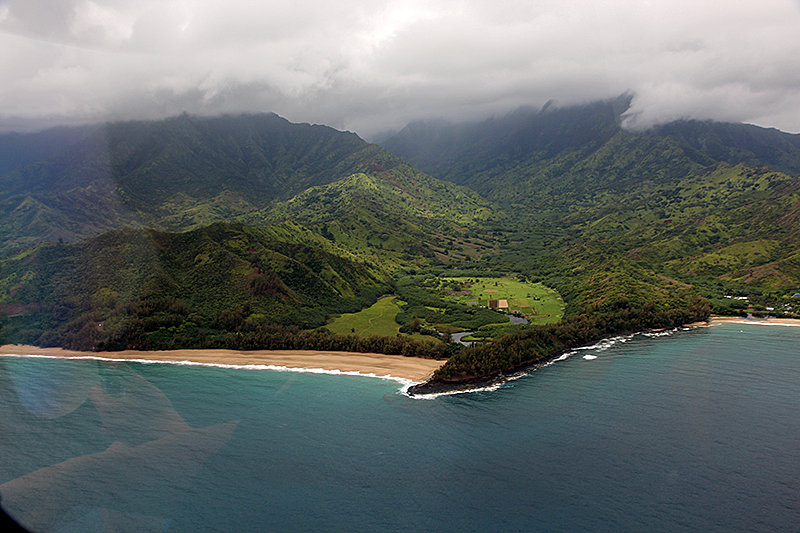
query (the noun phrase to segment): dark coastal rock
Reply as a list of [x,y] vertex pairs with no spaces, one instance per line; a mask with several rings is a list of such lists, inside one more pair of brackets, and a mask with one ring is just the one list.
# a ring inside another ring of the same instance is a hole
[[407,392],[410,396],[429,394],[439,394],[469,391],[503,384],[511,377],[530,372],[553,361],[567,352],[562,350],[537,359],[528,361],[520,365],[501,371],[494,372],[485,376],[474,376],[450,380],[434,378],[426,382],[415,385],[409,388]]
[[432,394],[448,393],[478,389],[495,385],[506,381],[507,379],[504,374],[500,372],[496,372],[491,375],[465,378],[454,380],[432,379],[426,382],[415,385],[409,388],[407,392],[410,396]]
[[[484,376],[473,376],[455,379],[447,379],[433,378],[426,382],[415,385],[409,388],[407,392],[410,396],[432,394],[454,393],[486,388],[504,383],[511,378],[527,373],[552,362],[578,347],[571,347],[550,353],[538,358],[529,360],[519,365],[494,372]],[[665,327],[663,328],[649,328],[636,332],[629,331],[617,332],[599,337],[590,343],[585,344],[584,346],[596,343],[604,339],[625,336],[637,333],[658,332],[677,328]],[[705,325],[709,323],[705,320],[683,325],[682,327]]]

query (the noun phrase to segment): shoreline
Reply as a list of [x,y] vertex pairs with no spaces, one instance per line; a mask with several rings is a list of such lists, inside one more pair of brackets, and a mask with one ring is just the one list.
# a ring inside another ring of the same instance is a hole
[[[394,380],[403,384],[410,396],[421,396],[458,393],[494,389],[508,381],[554,362],[568,352],[558,352],[537,361],[523,364],[506,372],[497,372],[487,376],[473,377],[444,382],[430,382],[433,372],[443,365],[446,360],[439,360],[373,353],[321,351],[305,350],[262,350],[244,351],[224,349],[186,349],[159,351],[144,351],[130,350],[111,352],[89,352],[52,348],[42,348],[26,345],[0,345],[0,356],[37,357],[107,361],[213,366],[217,367],[359,376]],[[800,319],[774,318],[752,318],[712,316],[708,320],[684,325],[683,328],[708,327],[724,323],[800,327]]]
[[103,361],[179,364],[190,364],[225,367],[263,369],[267,370],[356,375],[381,378],[414,383],[425,382],[445,361],[439,360],[371,353],[300,350],[266,350],[244,351],[221,349],[193,349],[158,351],[143,351],[129,350],[113,352],[87,352],[67,350],[60,348],[42,348],[24,345],[1,345],[0,356],[47,357],[71,359],[91,359]]
[[[497,371],[485,376],[474,376],[451,380],[428,381],[411,386],[407,391],[410,396],[425,396],[474,392],[485,390],[494,390],[506,383],[562,359],[566,355],[574,353],[576,349],[561,350],[535,361],[528,362],[504,371]],[[684,328],[691,328],[710,327],[725,323],[778,326],[800,327],[800,319],[772,318],[767,319],[717,316],[711,316],[707,320],[686,324],[677,328],[662,328],[615,334],[604,338],[624,337],[628,335],[674,331]]]
[[[800,326],[800,319],[792,318],[745,318],[739,317],[711,316],[705,324],[705,325],[712,326],[716,324],[727,323],[731,323],[757,325],[786,326]],[[690,324],[687,326],[692,326],[703,325],[703,322],[699,324]]]

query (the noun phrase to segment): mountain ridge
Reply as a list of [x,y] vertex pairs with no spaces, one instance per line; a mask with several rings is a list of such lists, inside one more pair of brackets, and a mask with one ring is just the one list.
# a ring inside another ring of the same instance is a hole
[[[148,227],[165,231],[185,231],[218,221],[245,220],[256,224],[276,202],[285,201],[311,188],[328,185],[357,173],[380,176],[400,189],[405,179],[421,179],[384,154],[382,148],[367,143],[354,134],[310,124],[293,124],[274,114],[261,114],[200,118],[184,115],[163,121],[120,122],[103,125],[42,160],[16,168],[0,176],[0,241],[8,252],[43,240],[74,242],[112,229]],[[402,179],[392,177],[395,170],[405,173]]]
[[556,108],[549,106],[537,111],[530,108],[521,108],[505,116],[480,122],[457,124],[414,122],[380,145],[435,177],[471,187],[492,201],[503,203],[522,203],[541,208],[554,200],[562,207],[565,201],[546,192],[547,201],[537,197],[536,191],[543,186],[552,188],[560,179],[585,189],[584,193],[570,196],[569,201],[579,201],[608,186],[622,188],[636,182],[673,180],[719,163],[765,166],[795,176],[800,175],[800,136],[750,125],[691,120],[671,122],[642,132],[627,131],[621,122],[631,100],[631,95],[623,95],[615,99],[579,106]]

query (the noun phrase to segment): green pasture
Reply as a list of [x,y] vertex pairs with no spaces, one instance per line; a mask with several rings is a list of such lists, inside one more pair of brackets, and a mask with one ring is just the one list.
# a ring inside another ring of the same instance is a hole
[[[461,291],[451,291],[443,298],[463,304],[474,302],[478,305],[488,307],[489,300],[507,300],[509,305],[508,312],[519,311],[528,319],[531,324],[542,324],[558,322],[563,317],[564,309],[564,304],[557,292],[539,283],[530,283],[513,278],[486,278],[457,277],[453,278],[440,278],[446,284],[455,282],[460,285]],[[460,294],[468,291],[470,294]]]
[[410,338],[417,341],[436,343],[442,343],[445,342],[436,337],[429,335],[425,335],[418,333],[414,333],[410,334],[400,334]]
[[371,335],[390,336],[396,336],[399,331],[400,326],[395,322],[395,318],[400,309],[395,297],[385,297],[378,300],[374,305],[359,312],[343,314],[325,326],[332,332],[339,334],[353,334],[366,337]]

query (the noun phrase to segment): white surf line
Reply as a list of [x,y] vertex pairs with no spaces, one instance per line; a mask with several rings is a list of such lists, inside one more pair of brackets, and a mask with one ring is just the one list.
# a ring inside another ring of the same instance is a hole
[[[527,371],[509,376],[504,380],[487,386],[472,388],[462,389],[438,393],[407,395],[407,386],[402,393],[413,399],[431,400],[443,396],[448,396],[478,392],[491,392],[499,389],[508,383],[529,375],[539,369],[565,360],[581,351],[595,350],[599,352],[605,351],[620,343],[624,343],[639,335],[644,335],[650,337],[660,337],[669,336],[680,330],[687,330],[691,329],[679,327],[657,332],[638,332],[606,338],[590,345],[574,348],[545,363],[536,366]],[[597,359],[598,355],[587,354],[581,357],[585,360]]]
[[35,358],[69,360],[92,360],[106,362],[131,362],[143,364],[171,364],[181,366],[194,366],[246,370],[265,370],[272,371],[351,376],[372,378],[395,381],[401,384],[401,391],[405,392],[410,387],[419,383],[409,379],[390,375],[391,374],[381,375],[356,371],[344,371],[337,369],[328,369],[309,367],[289,367],[280,365],[264,364],[256,364],[242,365],[222,363],[204,363],[187,360],[162,360],[127,358],[113,358],[87,355],[83,356],[60,356],[37,354],[0,354],[0,357]]

